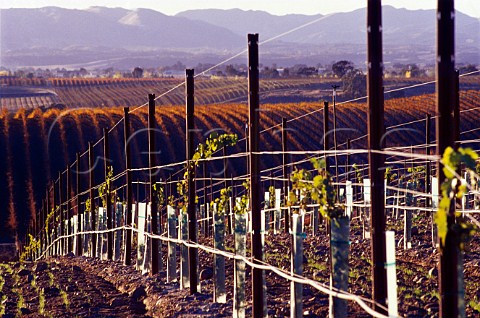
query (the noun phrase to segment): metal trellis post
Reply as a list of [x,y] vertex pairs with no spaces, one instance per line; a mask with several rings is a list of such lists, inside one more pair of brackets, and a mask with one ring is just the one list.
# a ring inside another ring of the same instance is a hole
[[[95,204],[94,183],[95,183],[94,176],[94,170],[95,166],[93,148],[91,142],[88,143],[89,165],[89,188],[90,210],[90,218],[92,226],[91,230],[94,231],[96,230]],[[96,235],[94,232],[90,235],[91,243],[91,256],[95,258],[96,252]]]
[[[287,122],[286,118],[282,118],[282,164],[283,180],[284,178],[283,184],[284,206],[287,206],[288,194],[288,167],[287,169],[288,160],[287,153],[288,149],[288,145]],[[285,225],[284,232],[288,234],[290,229],[290,221],[291,215],[290,217],[289,209],[285,209]]]
[[[373,150],[382,150],[381,141],[385,131],[384,126],[383,68],[382,53],[382,25],[381,0],[369,0],[367,10],[367,64],[368,68],[367,79],[368,111],[368,149]],[[387,285],[385,264],[386,258],[385,224],[386,222],[384,204],[384,155],[379,153],[368,152],[369,168],[369,177],[371,181],[371,213],[370,217],[371,229],[372,278],[374,307],[376,311],[386,314],[385,309],[377,305],[385,306],[387,298]]]
[[[252,255],[255,262],[263,262],[263,249],[261,227],[262,222],[261,217],[261,184],[259,164],[259,155],[257,154],[259,150],[259,119],[260,115],[259,102],[259,72],[258,65],[259,61],[258,48],[258,34],[248,34],[248,84],[249,96],[248,100],[249,108],[249,116],[248,120],[249,134],[249,143],[250,147],[249,151],[250,191],[250,204],[252,216]],[[257,268],[252,268],[252,287],[253,309],[253,317],[257,318],[265,316],[265,308],[264,271]]]
[[[67,178],[66,200],[66,205],[67,209],[66,213],[67,223],[67,230],[68,230],[66,234],[71,235],[73,232],[73,225],[72,218],[73,214],[72,211],[72,207],[71,200],[72,202],[71,194],[72,186],[71,173],[71,169],[70,165],[67,164],[66,178]],[[67,252],[69,253],[73,251],[73,237],[69,236],[66,241],[67,241]]]
[[[186,148],[186,154],[188,177],[187,181],[188,193],[188,202],[187,206],[188,222],[188,233],[189,241],[196,243],[197,241],[197,223],[195,197],[195,183],[193,182],[195,175],[195,167],[191,161],[194,154],[194,146],[193,141],[195,124],[194,123],[194,69],[187,69],[186,72]],[[190,268],[189,272],[190,280],[190,293],[193,294],[197,292],[198,275],[197,270],[198,249],[196,248],[189,247],[189,264]]]
[[[456,101],[456,94],[454,90],[456,86],[455,72],[454,67],[455,63],[454,20],[455,13],[453,0],[439,0],[437,12],[437,41],[436,88],[437,106],[436,129],[437,155],[442,156],[447,147],[454,147],[455,143],[456,132],[451,129],[455,122],[454,112],[454,108]],[[454,206],[452,203],[447,218],[447,232],[444,244],[440,242],[439,282],[440,302],[440,317],[455,317],[459,316],[458,303],[458,281],[457,268],[459,248],[458,243],[459,238],[456,232],[452,228],[455,222],[455,215]],[[441,185],[445,179],[442,167],[438,167],[437,170],[439,193],[441,193]]]
[[[132,226],[132,205],[133,201],[132,196],[131,164],[130,141],[130,131],[129,108],[125,106],[124,111],[124,136],[126,171],[126,200],[127,206],[125,210],[126,216],[126,226]],[[125,246],[124,265],[131,265],[131,254],[132,234],[132,230],[128,229],[127,228],[125,238]]]
[[[81,167],[80,162],[80,155],[77,151],[76,156],[76,190],[77,194],[76,198],[77,212],[77,231],[80,232],[81,230],[81,216],[83,212],[81,208],[81,183],[80,179],[81,176],[80,171]],[[76,236],[76,250],[75,252],[78,257],[82,254],[82,235],[78,234]]]
[[[158,223],[158,202],[154,187],[156,180],[154,171],[153,173],[153,168],[156,164],[155,130],[156,129],[155,112],[155,94],[149,94],[148,97],[149,101],[148,108],[148,133],[149,155],[149,190],[151,218],[151,230],[154,235],[159,235],[161,232]],[[161,251],[159,248],[159,240],[150,238],[151,242],[150,256],[152,264],[151,271],[151,275],[157,274],[159,270],[159,254]]]
[[[111,198],[110,187],[112,187],[110,179],[110,186],[105,187],[105,195],[104,193],[105,198],[106,206],[105,205],[107,220],[107,228],[109,231],[107,234],[107,257],[110,261],[113,259],[114,241],[114,232],[112,231],[113,227],[113,217],[114,213],[113,212]],[[113,169],[112,165],[108,164],[111,162],[110,157],[109,137],[107,128],[104,128],[103,134],[104,136],[104,166],[105,182],[107,182],[109,169]]]

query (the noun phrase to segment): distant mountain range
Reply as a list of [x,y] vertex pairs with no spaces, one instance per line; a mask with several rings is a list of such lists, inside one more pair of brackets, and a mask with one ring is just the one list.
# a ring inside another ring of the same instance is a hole
[[[86,10],[76,10],[53,7],[35,9],[0,9],[0,64],[7,67],[52,65],[100,67],[156,66],[178,60],[193,64],[217,61],[221,58],[246,48],[246,33],[259,33],[261,42],[309,23],[310,25],[290,33],[262,47],[263,61],[287,65],[302,62],[328,63],[333,60],[348,59],[360,64],[365,60],[366,26],[366,10],[361,9],[346,13],[338,13],[325,16],[319,15],[297,15],[275,16],[263,11],[223,10],[214,9],[185,11],[174,16],[170,16],[148,9],[129,10],[120,8],[93,7]],[[383,6],[385,61],[397,62],[434,63],[436,23],[435,10],[416,10],[396,9],[390,6]],[[457,59],[461,62],[480,63],[480,19],[456,12],[456,35]]]
[[206,47],[221,48],[230,50],[241,43],[241,37],[226,29],[201,21],[196,21],[181,17],[168,16],[156,11],[145,9],[139,9],[134,11],[118,8],[112,8],[95,7],[85,10],[75,10],[52,7],[37,9],[9,9],[1,11],[1,21],[2,33],[1,38],[2,50],[11,50],[26,49],[34,47],[44,47],[61,49],[71,46],[92,46],[141,50],[157,48],[191,48]]
[[[256,31],[265,39],[272,37],[309,22],[319,20],[313,24],[286,36],[281,41],[297,43],[322,44],[326,43],[343,44],[347,43],[362,44],[366,42],[366,9],[360,9],[346,13],[337,13],[326,16],[318,15],[294,15],[276,16],[260,11],[244,11],[237,9],[227,10],[208,9],[185,11],[177,14],[177,16],[205,22],[228,29],[239,35],[243,35],[249,32]],[[384,31],[384,41],[385,45],[420,44],[434,44],[436,29],[435,10],[417,10],[397,9],[391,6],[383,6],[382,15]],[[456,20],[456,40],[458,44],[480,45],[480,21],[457,11]]]

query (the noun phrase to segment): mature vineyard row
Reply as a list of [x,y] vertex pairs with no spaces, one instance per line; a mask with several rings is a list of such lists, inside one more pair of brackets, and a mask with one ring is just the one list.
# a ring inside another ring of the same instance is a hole
[[53,104],[55,104],[57,99],[54,96],[44,95],[42,96],[36,96],[14,97],[2,97],[0,103],[0,108],[4,108],[8,110],[14,111],[23,108],[32,108],[45,107],[49,107]]
[[[89,141],[95,142],[101,138],[103,127],[111,127],[123,117],[123,108],[88,108],[84,109],[62,111],[57,109],[25,111],[21,110],[14,114],[3,111],[0,116],[0,157],[5,159],[0,168],[0,188],[7,190],[0,192],[0,204],[2,231],[2,240],[8,239],[14,232],[5,228],[7,223],[14,228],[27,228],[16,223],[27,224],[35,206],[45,196],[45,186],[48,181],[58,176],[58,171],[65,169],[66,163],[74,162],[76,152],[84,153]],[[288,146],[290,150],[317,150],[323,148],[323,103],[302,103],[298,104],[262,104],[261,122],[264,129],[280,123],[282,117],[291,119],[312,111],[316,113],[288,123],[290,137]],[[161,152],[159,156],[160,164],[178,162],[185,158],[184,140],[185,119],[183,106],[162,106],[157,109],[157,144]],[[237,134],[242,138],[245,134],[245,122],[247,118],[247,106],[242,104],[196,106],[197,124],[196,142],[203,141],[211,129],[218,129]],[[424,95],[419,97],[394,99],[386,102],[386,127],[425,118],[427,113],[434,115],[434,95]],[[342,144],[349,138],[354,139],[364,135],[366,130],[366,104],[342,104],[337,106],[337,127],[342,129],[337,134],[338,143]],[[147,132],[141,130],[146,127],[146,107],[131,114],[132,127],[137,132],[132,139],[133,167],[143,167],[148,163],[147,148]],[[405,127],[410,129],[389,133],[386,146],[407,146],[424,143],[425,121],[420,121]],[[123,126],[121,122],[112,132],[110,140],[114,171],[116,175],[124,169],[123,148]],[[277,129],[271,129],[261,135],[261,150],[281,150],[281,139]],[[461,92],[462,110],[480,107],[480,99],[478,91]],[[464,114],[462,118],[462,132],[477,128],[480,108]],[[229,173],[238,174],[244,171],[245,159],[232,159],[229,163]],[[262,162],[263,168],[279,164],[279,157],[267,157]],[[99,161],[95,172],[100,183],[103,179],[103,161]],[[365,138],[352,143],[352,148],[364,148],[366,142]],[[480,138],[480,130],[461,137],[465,139]],[[103,144],[99,143],[94,149],[96,156],[102,156]],[[245,150],[245,143],[241,141],[232,152]],[[137,173],[134,179],[145,180],[147,174]],[[169,170],[161,170],[162,178],[169,177]],[[82,157],[82,165],[86,168],[87,158]],[[213,165],[211,171],[218,171]]]
[[[45,107],[59,103],[66,105],[70,108],[90,107],[137,106],[145,103],[147,94],[151,92],[157,92],[158,99],[156,103],[164,105],[175,105],[184,103],[184,86],[179,87],[165,96],[159,96],[182,83],[183,79],[96,79],[86,79],[82,78],[74,79],[61,79],[56,78],[46,79],[38,79],[0,78],[0,86],[13,87],[43,87],[57,94],[49,96],[8,96],[2,99],[1,107],[14,111],[20,108],[28,108]],[[247,94],[247,84],[245,79],[227,78],[210,79],[199,77],[196,81],[196,104],[205,104],[244,101]],[[262,80],[261,91],[266,92],[295,89],[299,90],[330,89],[331,80],[293,79]],[[333,84],[339,81],[333,80]]]
[[0,85],[13,86],[53,86],[57,87],[64,86],[90,86],[113,85],[120,85],[124,83],[131,83],[133,82],[142,85],[151,85],[152,81],[158,83],[163,81],[166,82],[172,82],[172,79],[168,78],[155,79],[145,78],[119,78],[115,79],[107,78],[27,78],[5,77],[0,77]]
[[[63,104],[70,108],[91,107],[128,106],[134,107],[145,103],[147,94],[151,92],[157,92],[157,104],[168,105],[184,104],[184,89],[182,85],[167,94],[160,96],[182,83],[182,79],[163,78],[157,79],[114,79],[100,78],[86,79],[82,78],[74,79],[61,79],[56,78],[46,79],[36,78],[30,79],[8,78],[0,78],[0,85],[13,89],[18,88],[27,88],[44,89],[51,93],[42,92],[42,94],[23,94],[21,89],[18,96],[2,96],[0,107],[13,111],[22,108],[48,107],[54,104]],[[330,95],[331,84],[340,82],[334,79],[299,78],[295,79],[288,79],[262,80],[260,87],[261,98],[267,101],[304,100],[317,100]],[[215,78],[211,79],[199,77],[196,81],[196,104],[204,104],[238,102],[246,102],[247,86],[245,79],[225,78]],[[419,84],[430,79],[388,79],[385,84],[386,91],[403,86]],[[461,86],[465,89],[478,89],[478,76],[461,77]],[[434,84],[419,87],[408,93],[415,95],[433,92]],[[388,98],[403,96],[404,91],[388,94]],[[303,96],[304,92],[309,94]]]

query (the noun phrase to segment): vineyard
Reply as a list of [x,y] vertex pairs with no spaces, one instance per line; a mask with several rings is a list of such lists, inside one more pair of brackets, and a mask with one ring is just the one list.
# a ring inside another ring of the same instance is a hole
[[[0,78],[0,87],[2,87],[2,95],[0,108],[14,112],[19,109],[48,108],[52,106],[74,108],[121,107],[126,106],[133,107],[143,104],[148,93],[154,91],[161,95],[157,99],[157,105],[183,105],[183,93],[180,79],[161,78],[157,79],[142,79],[122,78],[118,79],[98,78],[79,78],[67,79],[51,78],[47,79],[37,78],[28,79],[20,78]],[[340,84],[340,79],[310,78],[262,79],[260,87],[260,97],[262,102],[267,103],[298,102],[312,102],[331,97],[331,86]],[[246,103],[247,84],[244,78],[212,78],[200,77],[196,82],[196,88],[195,100],[196,104],[239,103]],[[405,86],[410,86],[432,81],[432,78],[397,78],[386,81],[385,90],[395,90]],[[426,85],[405,91],[393,92],[387,98],[398,97],[399,93],[406,96],[410,96],[434,93],[434,85]],[[461,77],[461,90],[480,90],[480,76]]]
[[[16,220],[23,223],[17,227],[25,229],[44,195],[47,182],[57,176],[56,172],[75,159],[75,154],[86,149],[88,142],[102,137],[104,128],[111,128],[123,115],[123,108],[94,108],[74,110],[21,110],[13,114],[4,111],[1,115],[0,146],[3,158],[7,158],[6,164],[0,168],[2,187],[9,191],[2,191],[0,201],[3,218],[2,226],[9,223],[13,230],[17,229]],[[322,135],[323,105],[319,103],[304,103],[300,104],[262,104],[261,123],[264,129],[281,123],[282,118],[289,120],[310,112],[316,113],[294,121],[290,130],[289,149],[296,151],[312,151],[323,147]],[[410,123],[401,127],[407,129],[390,133],[387,142],[388,147],[418,145],[424,142],[425,119],[427,114],[435,114],[435,95],[422,95],[416,97],[393,99],[386,102],[386,127]],[[204,140],[211,131],[218,129],[244,137],[247,117],[247,106],[242,104],[199,105],[196,110],[196,143]],[[185,123],[183,106],[163,106],[158,108],[155,115],[158,125],[156,136],[160,153],[159,160],[162,165],[177,162],[185,157],[185,149],[178,147],[185,139],[184,127]],[[338,142],[343,149],[348,138],[352,140],[351,147],[361,149],[366,146],[366,105],[361,103],[338,104],[337,112]],[[469,139],[479,138],[480,134],[476,120],[480,114],[477,109],[480,105],[479,91],[461,91],[461,109],[467,112],[461,123],[463,132],[473,131],[463,136]],[[131,140],[136,153],[145,152],[147,133],[140,128],[146,127],[147,115],[145,108],[131,114],[132,129],[140,131]],[[113,171],[121,171],[125,164],[122,154],[123,142],[122,133],[114,129],[111,140]],[[261,134],[261,149],[281,150],[281,135],[277,128]],[[234,176],[241,175],[245,168],[244,160],[231,159],[229,172]],[[262,161],[262,168],[266,169],[281,164],[281,157],[271,156]],[[142,167],[146,165],[149,156],[133,156],[133,167]],[[3,240],[7,240],[15,232],[4,230]],[[245,148],[245,144],[240,143],[231,151],[238,152]],[[144,182],[148,175],[143,173],[134,178]],[[169,178],[169,172],[161,170],[160,178]],[[101,148],[95,147],[96,155],[101,157]],[[333,128],[333,118],[329,117],[330,125]],[[222,168],[214,167],[218,172]]]
[[[480,147],[480,95],[475,83],[479,71],[459,75],[454,69],[453,1],[439,1],[436,79],[399,88],[383,82],[381,1],[367,2],[367,97],[328,101],[308,103],[259,103],[272,97],[271,92],[289,95],[310,81],[260,81],[259,76],[259,34],[248,34],[248,78],[223,80],[216,84],[187,68],[184,82],[172,79],[150,80],[31,80],[24,85],[50,87],[66,107],[3,108],[0,118],[0,155],[5,161],[0,167],[0,205],[3,241],[16,237],[19,247],[19,265],[0,265],[1,315],[45,314],[47,293],[59,306],[46,309],[64,316],[84,315],[86,306],[92,316],[117,304],[130,313],[164,317],[183,315],[234,317],[370,317],[475,317],[480,313],[479,229]],[[77,278],[81,271],[95,274],[110,285],[95,290],[98,301],[89,297],[91,285]],[[434,83],[435,93],[388,99],[386,95],[409,96],[408,90],[429,90]],[[324,82],[313,88],[320,92],[332,83]],[[14,80],[1,85],[18,87]]]
[[[2,98],[1,107],[13,111],[22,108],[48,107],[52,104],[61,104],[66,105],[70,108],[95,107],[130,106],[137,106],[143,104],[146,95],[150,92],[169,93],[158,98],[157,103],[163,105],[178,105],[183,103],[183,93],[180,79],[85,79],[81,78],[73,79],[20,79],[14,78],[0,79],[0,85],[7,87],[39,87],[51,89],[52,93],[46,100],[36,96],[19,96]],[[200,78],[196,84],[196,104],[207,104],[245,101],[247,90],[245,79],[225,78]],[[262,92],[269,92],[274,91],[278,93],[294,90],[299,91],[315,91],[331,89],[331,84],[339,83],[336,79],[324,80],[304,79],[262,80]],[[179,86],[171,92],[172,87]]]
[[[62,190],[65,202],[78,196],[78,201],[71,201],[70,208],[76,211],[85,207],[89,197],[81,190],[87,188],[90,181],[86,172],[89,168],[88,152],[82,152],[92,140],[101,140],[92,147],[94,157],[100,160],[93,168],[93,185],[101,185],[105,177],[103,140],[104,128],[114,128],[110,131],[109,146],[112,151],[109,162],[113,170],[112,187],[120,200],[125,200],[124,174],[125,160],[122,126],[116,125],[125,116],[122,108],[91,108],[67,110],[51,109],[21,110],[13,114],[6,111],[2,113],[1,148],[7,161],[3,168],[2,186],[8,191],[2,192],[3,215],[3,240],[7,241],[16,231],[21,238],[23,230],[38,218],[37,210],[44,209],[44,193],[48,190],[50,204],[59,199],[53,190],[66,180],[65,172],[58,176],[55,172],[76,159],[76,153],[80,154],[79,166],[71,166],[80,173],[79,189],[74,181],[69,194]],[[260,135],[260,151],[265,151],[260,162],[263,189],[268,192],[272,188],[282,190],[282,118],[287,119],[289,160],[298,168],[311,168],[306,160],[324,147],[323,132],[324,106],[321,102],[295,104],[263,104],[260,119],[263,131]],[[368,255],[358,252],[368,248],[362,216],[365,189],[360,180],[366,178],[366,154],[363,150],[366,146],[366,103],[338,103],[336,107],[336,125],[337,159],[331,154],[328,161],[333,169],[337,165],[340,184],[344,187],[346,178],[353,181],[352,232],[350,240],[357,242],[351,256],[363,261],[351,263],[350,292],[370,297],[365,286],[371,283],[361,263],[369,261]],[[425,140],[426,119],[428,114],[435,116],[435,94],[389,100],[385,102],[387,132],[386,149],[406,151],[412,155],[426,153]],[[162,167],[156,176],[164,185],[165,197],[176,194],[177,181],[181,179],[182,158],[186,155],[184,147],[178,147],[185,141],[185,106],[161,106],[156,108],[155,117],[157,128],[155,135],[158,152],[158,164]],[[399,308],[404,312],[415,312],[426,315],[435,311],[435,275],[426,274],[426,269],[435,268],[434,258],[417,265],[415,258],[417,247],[410,250],[398,251],[399,277],[403,289],[399,290],[399,298],[408,297]],[[242,154],[245,150],[245,123],[248,118],[246,104],[215,104],[195,107],[195,144],[204,142],[211,132],[237,134],[240,140],[236,145],[228,148],[226,154]],[[226,164],[219,158],[199,167],[196,187],[205,213],[207,203],[216,200],[226,179],[234,197],[242,194],[242,185],[247,169],[245,157],[233,156],[227,158]],[[148,185],[149,173],[143,167],[148,166],[147,128],[149,115],[145,108],[139,108],[130,115],[132,134],[130,146],[135,154],[132,159],[133,202],[149,202]],[[395,155],[389,157],[392,174],[408,176],[393,180],[388,203],[392,212],[388,227],[397,232],[398,241],[403,230],[402,208],[408,204],[408,195],[404,193],[413,179],[421,181],[425,178],[424,169],[413,177],[411,168],[424,167],[424,161]],[[321,222],[314,228],[312,210],[306,209],[303,232],[316,234],[306,239],[305,255],[309,255],[309,263],[305,265],[304,274],[320,282],[328,278],[328,262],[317,257],[316,245],[320,250],[328,249],[328,242],[324,241],[325,224]],[[480,114],[480,101],[478,91],[461,91],[461,139],[476,149],[480,133],[476,119]],[[414,216],[412,243],[429,249],[435,255],[429,236],[430,217],[422,212],[426,204],[424,193],[416,192],[415,199],[420,206]],[[288,249],[279,254],[288,254],[289,245],[267,243],[267,262],[280,268],[288,268],[288,258],[282,259],[275,256],[278,250]],[[477,299],[474,292],[477,281],[473,262],[469,265],[466,274],[472,278],[467,284],[469,306],[466,311],[473,313]],[[325,315],[328,309],[321,297],[305,304],[305,309],[319,316]],[[282,237],[280,241],[289,241],[279,231],[275,234],[275,215],[269,216],[270,228],[267,241],[276,242],[275,236]],[[210,225],[200,223],[201,243],[212,246]],[[407,281],[422,278],[429,280],[421,292],[430,295],[419,302],[419,289]],[[213,261],[207,253],[201,252],[201,268],[208,268]],[[167,206],[160,209],[161,229],[167,229]],[[162,244],[162,264],[168,264],[168,243]],[[225,234],[227,251],[235,248],[229,231]],[[134,245],[133,263],[137,262],[137,257],[149,258]],[[94,190],[95,207],[104,207],[100,193]],[[226,260],[226,275],[232,275],[234,264]],[[348,309],[361,315],[362,309],[354,302]],[[287,284],[277,290],[278,297],[286,297]],[[107,239],[105,235],[97,245],[105,252]],[[80,254],[91,255],[91,245],[86,245]],[[216,309],[228,316],[231,309],[224,306]],[[123,261],[124,246],[120,248],[117,261]],[[273,300],[268,305],[281,308],[280,303]],[[139,231],[139,219],[134,217],[135,230]],[[474,259],[477,251],[474,247],[469,259]],[[99,219],[97,229],[107,226]],[[330,113],[329,126],[334,127],[333,117]],[[206,281],[206,291],[215,287]],[[208,215],[199,214],[199,219],[208,219]],[[277,315],[285,315],[284,311],[276,309]],[[346,153],[348,139],[351,151]],[[425,191],[424,186],[419,186],[417,191]],[[167,279],[164,284],[172,284],[172,279]],[[99,254],[99,258],[107,258],[105,254]],[[167,312],[172,309],[164,303]],[[53,185],[47,181],[57,179]],[[313,289],[305,293],[316,293]]]

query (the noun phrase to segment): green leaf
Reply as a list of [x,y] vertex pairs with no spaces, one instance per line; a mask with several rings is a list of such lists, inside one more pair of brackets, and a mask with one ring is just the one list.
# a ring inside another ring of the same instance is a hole
[[476,166],[476,160],[478,159],[478,155],[473,149],[469,148],[459,148],[459,151],[462,155],[462,161],[465,163],[466,167],[472,170],[474,170]]
[[438,238],[439,236],[441,242],[441,246],[444,246],[447,233],[448,230],[447,215],[450,208],[451,200],[447,197],[443,197],[440,202],[439,204],[439,208],[436,213],[434,219],[435,222],[437,226],[437,230]]
[[216,151],[218,148],[217,149],[218,145],[218,144],[214,142],[213,141],[210,145],[210,149],[212,153]]
[[295,205],[296,205],[297,201],[297,197],[295,193],[296,192],[290,191],[288,195],[288,203],[290,206]]
[[317,170],[325,169],[326,165],[326,163],[324,159],[318,158],[312,158],[311,160],[311,164],[312,162],[314,168]]
[[442,159],[442,162],[444,166],[443,171],[445,175],[446,178],[451,179],[454,177],[455,170],[454,155],[455,153],[452,147],[447,147],[444,152]]
[[466,192],[467,194],[467,187],[466,183],[462,183],[458,188],[458,191],[456,195],[457,198],[461,199]]
[[318,175],[313,178],[313,186],[316,188],[320,188],[322,186],[323,182],[323,177],[319,175]]
[[209,137],[211,139],[217,139],[219,135],[218,136],[218,132],[215,131],[211,133]]

